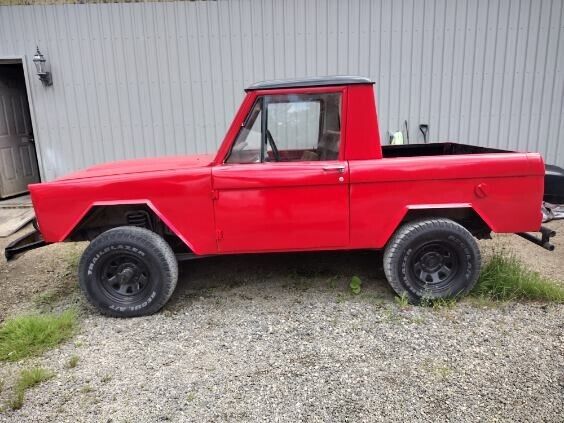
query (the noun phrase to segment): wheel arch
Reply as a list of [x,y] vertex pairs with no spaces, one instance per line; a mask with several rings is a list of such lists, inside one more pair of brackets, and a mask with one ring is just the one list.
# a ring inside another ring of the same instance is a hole
[[[80,241],[91,240],[101,233],[119,226],[133,226],[144,227],[156,233],[166,239],[172,247],[178,249],[182,245],[189,250],[184,252],[193,252],[194,249],[191,242],[185,238],[152,202],[147,200],[133,200],[125,202],[95,202],[91,204],[64,237],[64,241]],[[146,220],[142,221],[143,216]]]
[[490,233],[493,229],[487,218],[474,207],[471,204],[465,203],[459,204],[437,204],[415,205],[407,206],[405,212],[398,226],[399,227],[404,224],[416,220],[426,218],[432,219],[435,218],[444,218],[451,219],[467,229],[472,235],[479,239],[490,237]]

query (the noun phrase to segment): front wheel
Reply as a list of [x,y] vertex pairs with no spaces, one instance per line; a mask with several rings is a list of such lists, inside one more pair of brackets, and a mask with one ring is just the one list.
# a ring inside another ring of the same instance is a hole
[[79,265],[79,284],[89,302],[104,314],[116,317],[132,317],[152,314],[164,306],[174,291],[178,277],[178,265],[173,251],[162,237],[144,228],[123,226],[106,231],[93,240],[84,252]]
[[384,271],[391,286],[398,295],[406,295],[411,302],[417,303],[424,299],[431,299],[455,297],[463,295],[472,289],[478,278],[481,265],[481,256],[476,240],[464,227],[449,219],[438,218],[410,222],[399,228],[386,247],[384,255]]

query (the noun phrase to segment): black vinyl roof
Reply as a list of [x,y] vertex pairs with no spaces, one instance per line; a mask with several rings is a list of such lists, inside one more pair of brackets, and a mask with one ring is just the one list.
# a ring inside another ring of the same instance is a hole
[[289,88],[311,87],[320,86],[350,85],[353,84],[375,84],[369,78],[356,76],[327,76],[325,77],[317,77],[296,79],[264,81],[255,83],[249,86],[245,91],[261,90],[266,89]]

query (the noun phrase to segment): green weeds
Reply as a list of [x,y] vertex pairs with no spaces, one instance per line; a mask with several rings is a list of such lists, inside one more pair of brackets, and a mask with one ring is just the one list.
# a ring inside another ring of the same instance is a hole
[[74,368],[78,365],[79,359],[80,358],[76,355],[72,355],[74,356],[71,356],[67,364],[67,367],[70,368]]
[[361,279],[357,276],[353,276],[351,279],[349,286],[352,293],[356,295],[360,293],[362,288],[362,283]]
[[77,325],[75,312],[70,309],[60,314],[32,315],[27,315],[15,317],[6,321],[0,328],[0,361],[16,361],[22,358],[30,356],[38,355],[45,351],[58,345],[72,336]]
[[564,286],[560,285],[555,281],[541,275],[539,273],[529,269],[513,255],[509,255],[504,253],[496,252],[483,268],[476,286],[472,292],[472,296],[493,301],[513,301],[518,300],[541,301],[560,303],[564,303]]
[[16,383],[14,397],[10,400],[8,405],[14,410],[20,409],[23,405],[26,390],[37,385],[42,382],[51,378],[55,375],[46,369],[39,367],[29,369],[23,369],[20,373],[20,375]]

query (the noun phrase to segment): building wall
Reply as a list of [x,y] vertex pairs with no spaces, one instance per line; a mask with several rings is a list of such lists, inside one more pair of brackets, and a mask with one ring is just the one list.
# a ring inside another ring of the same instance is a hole
[[[75,4],[23,6],[0,6],[0,57],[26,56],[42,179],[49,180],[72,170],[110,160],[159,155],[211,152],[218,146],[248,84],[259,80],[318,75],[349,74],[368,76],[375,80],[382,134],[400,129],[407,119],[411,142],[422,142],[418,124],[430,124],[430,139],[542,152],[548,162],[564,165],[564,2],[560,0],[405,0],[398,1],[340,0],[237,0],[154,3]],[[53,87],[43,87],[35,75],[32,58],[37,44],[46,56],[53,72]]]

